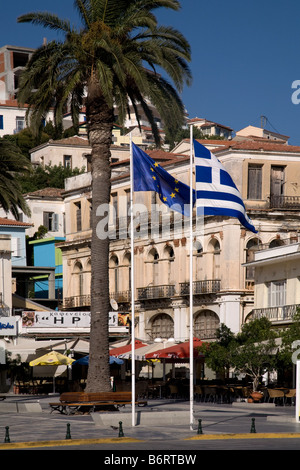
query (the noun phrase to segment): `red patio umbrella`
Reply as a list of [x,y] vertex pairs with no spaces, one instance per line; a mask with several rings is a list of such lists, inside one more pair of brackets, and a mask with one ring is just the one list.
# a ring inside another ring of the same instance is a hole
[[[151,359],[182,360],[190,358],[190,341],[180,343],[176,344],[167,348],[152,352],[145,355],[145,359]],[[198,349],[203,343],[199,338],[193,338],[193,354],[194,358],[198,357],[203,356]]]
[[[110,356],[118,356],[127,352],[131,351],[132,347],[131,343],[117,348],[111,348],[109,352]],[[135,349],[147,346],[147,344],[145,344],[138,340],[136,340],[135,343]]]

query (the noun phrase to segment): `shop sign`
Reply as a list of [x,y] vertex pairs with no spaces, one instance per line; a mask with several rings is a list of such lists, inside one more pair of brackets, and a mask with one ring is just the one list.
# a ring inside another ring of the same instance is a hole
[[72,312],[50,311],[23,311],[22,316],[22,327],[25,328],[69,328],[90,328],[90,312],[82,311],[84,312]]
[[[90,328],[90,312],[86,311],[34,311],[23,311],[22,316],[22,328],[30,329],[45,328]],[[128,314],[121,314],[118,312],[109,312],[109,327],[125,326],[128,318]]]
[[16,317],[0,317],[0,336],[4,337],[5,336],[16,336],[17,334],[17,326]]

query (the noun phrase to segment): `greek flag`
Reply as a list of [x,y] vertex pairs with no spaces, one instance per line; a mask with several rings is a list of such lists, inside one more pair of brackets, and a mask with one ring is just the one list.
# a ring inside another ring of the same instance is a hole
[[257,234],[257,232],[246,212],[242,198],[231,177],[216,157],[205,147],[194,139],[195,164],[196,178],[196,206],[198,215],[207,215],[236,217],[245,228]]
[[[190,193],[190,187],[175,178],[164,169],[147,154],[132,142],[133,170],[133,191],[153,191],[157,192],[161,201],[170,208],[189,217]],[[193,190],[193,206],[195,202],[195,190]]]

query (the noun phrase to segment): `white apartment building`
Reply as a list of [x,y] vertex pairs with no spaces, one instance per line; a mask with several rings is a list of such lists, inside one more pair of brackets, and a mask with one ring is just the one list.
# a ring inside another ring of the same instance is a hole
[[293,321],[293,317],[297,312],[300,307],[300,243],[295,243],[290,245],[282,245],[269,249],[262,250],[256,252],[253,261],[248,264],[249,268],[254,269],[255,284],[254,307],[249,315],[249,319],[267,317],[274,325],[283,326]]
[[205,136],[213,137],[213,136],[222,138],[228,140],[232,137],[233,129],[228,126],[221,124],[202,118],[195,117],[187,120],[187,125],[193,125],[194,128],[200,129],[201,133]]
[[[20,107],[18,104],[17,95],[20,75],[22,72],[34,50],[35,49],[16,46],[6,45],[0,48],[0,137],[9,134],[15,134],[27,127],[25,116],[27,107]],[[47,120],[54,120],[51,111],[47,117]]]
[[88,160],[91,150],[88,139],[84,137],[75,136],[73,137],[65,138],[57,140],[50,140],[30,150],[31,163],[34,165],[38,165],[45,166],[49,165],[53,166],[57,165],[57,166],[61,165],[65,168],[72,168],[70,169],[78,168],[81,170],[87,171],[88,167]]
[[64,237],[65,231],[65,216],[64,201],[62,195],[63,190],[56,188],[47,188],[39,190],[23,195],[30,209],[31,213],[30,217],[23,214],[23,222],[32,222],[32,227],[27,231],[27,235],[31,238],[41,225],[48,229],[47,236],[52,237]]
[[[20,213],[20,221],[30,224],[26,233],[31,238],[38,230],[40,226],[44,226],[48,231],[47,236],[54,237],[63,237],[65,233],[65,217],[64,200],[62,196],[63,189],[55,188],[47,188],[28,193],[23,196],[31,212],[30,216],[25,215],[24,213]],[[12,214],[4,212],[4,210],[0,207],[0,217],[5,218],[12,218]]]

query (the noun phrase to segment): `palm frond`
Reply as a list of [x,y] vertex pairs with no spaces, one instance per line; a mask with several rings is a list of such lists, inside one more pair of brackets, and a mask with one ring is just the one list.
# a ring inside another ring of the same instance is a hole
[[26,215],[30,215],[30,210],[22,194],[21,186],[17,176],[29,172],[31,168],[31,163],[29,159],[25,157],[14,143],[4,139],[0,139],[0,203],[5,212],[11,211],[14,217],[18,219],[20,210],[24,212]]
[[18,23],[31,23],[35,25],[42,26],[54,30],[59,30],[67,33],[71,32],[70,22],[67,20],[61,20],[58,16],[48,12],[33,12],[22,15],[17,19]]
[[77,11],[78,11],[83,23],[87,29],[88,28],[89,28],[92,21],[92,19],[89,13],[90,13],[89,9],[87,9],[86,2],[82,0],[74,0],[74,6]]

